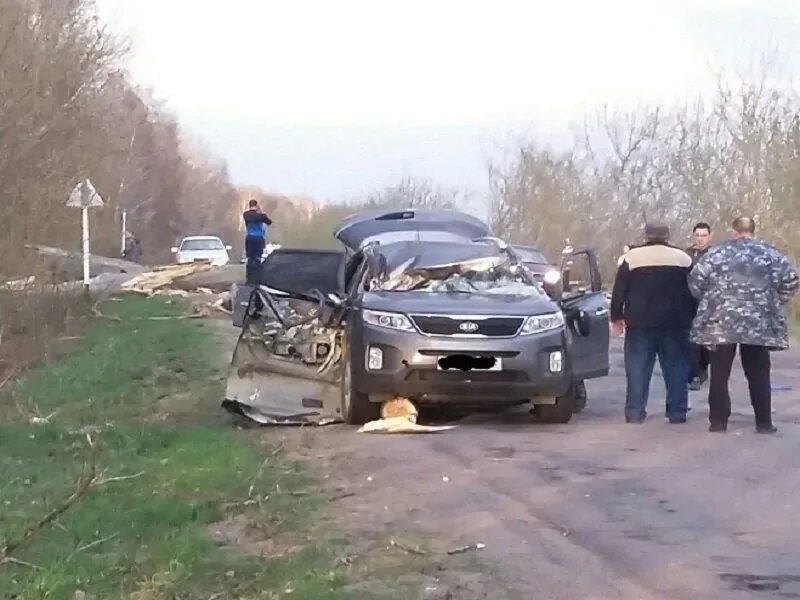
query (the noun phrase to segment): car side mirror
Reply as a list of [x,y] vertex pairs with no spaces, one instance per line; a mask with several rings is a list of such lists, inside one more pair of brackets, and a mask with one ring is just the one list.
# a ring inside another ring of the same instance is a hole
[[172,247],[170,252],[174,254],[178,252],[178,248],[176,247]]
[[226,245],[225,247],[227,251],[230,251],[234,248],[230,245]]

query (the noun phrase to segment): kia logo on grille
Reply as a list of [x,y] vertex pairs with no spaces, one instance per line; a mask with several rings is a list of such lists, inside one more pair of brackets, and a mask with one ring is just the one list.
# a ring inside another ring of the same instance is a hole
[[459,330],[466,333],[471,333],[476,331],[479,329],[479,325],[476,322],[466,321],[459,324]]

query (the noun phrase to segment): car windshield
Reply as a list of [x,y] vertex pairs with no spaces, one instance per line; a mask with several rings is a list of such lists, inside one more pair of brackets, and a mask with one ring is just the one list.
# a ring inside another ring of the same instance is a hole
[[225,249],[222,243],[219,239],[209,238],[205,238],[201,239],[192,239],[183,241],[180,248],[181,251],[212,251]]
[[537,249],[531,247],[515,246],[512,249],[522,262],[526,264],[539,265],[545,265],[549,264],[543,253]]
[[538,283],[529,279],[521,267],[513,263],[508,255],[489,244],[403,243],[381,248],[378,261],[380,268],[376,270],[369,284],[371,290],[398,292],[415,291],[419,292],[527,296],[542,296],[544,292]]

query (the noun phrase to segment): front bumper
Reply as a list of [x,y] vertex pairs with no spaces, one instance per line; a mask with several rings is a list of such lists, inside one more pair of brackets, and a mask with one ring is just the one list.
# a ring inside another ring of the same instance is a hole
[[[537,334],[507,338],[472,338],[448,336],[429,336],[414,332],[400,332],[360,323],[354,325],[350,334],[354,387],[361,393],[372,395],[377,401],[386,395],[397,395],[418,401],[447,402],[460,404],[514,402],[542,397],[551,398],[566,394],[570,384],[570,368],[566,337],[563,329]],[[438,370],[437,365],[440,357],[455,354],[496,357],[502,359],[502,371],[482,371]],[[371,346],[382,350],[383,364],[380,370],[367,369],[367,355]],[[560,372],[550,372],[550,356],[551,352],[561,352],[563,358]]]

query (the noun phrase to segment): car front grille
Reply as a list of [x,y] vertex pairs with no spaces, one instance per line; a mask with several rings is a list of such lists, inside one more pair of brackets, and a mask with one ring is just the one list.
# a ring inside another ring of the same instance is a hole
[[462,336],[466,335],[492,337],[511,337],[517,334],[524,321],[523,317],[485,317],[471,319],[467,316],[419,315],[410,315],[412,320],[422,333],[430,335],[449,336]]
[[471,371],[467,372],[461,371],[452,372],[419,370],[411,370],[405,379],[408,382],[417,383],[444,384],[463,383],[467,381],[474,383],[525,383],[530,381],[526,373],[519,371]]

